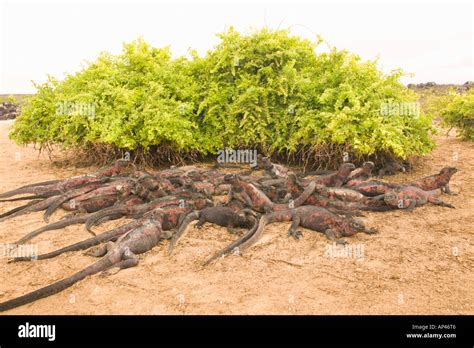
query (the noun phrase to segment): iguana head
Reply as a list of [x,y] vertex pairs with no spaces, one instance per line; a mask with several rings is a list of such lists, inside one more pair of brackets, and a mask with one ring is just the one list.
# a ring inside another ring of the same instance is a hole
[[452,175],[456,173],[458,170],[457,168],[453,167],[445,167],[441,169],[440,173],[441,175],[446,174]]
[[339,171],[339,175],[346,176],[348,176],[349,175],[351,171],[355,169],[355,165],[352,163],[343,163],[340,167],[338,173]]
[[149,214],[145,214],[152,220],[156,220],[163,221],[166,211],[160,208],[159,208],[152,210]]
[[362,221],[358,219],[355,219],[350,222],[350,226],[359,232],[363,232],[366,229],[364,224],[363,221]]
[[389,206],[394,207],[398,206],[398,201],[399,201],[397,193],[395,191],[391,191],[389,192],[388,192],[384,195],[383,199]]
[[324,185],[320,184],[316,184],[315,187],[315,192],[320,193],[326,192],[327,191],[327,187]]
[[231,174],[226,174],[224,177],[224,181],[230,183],[232,183],[238,181],[238,175],[233,173]]
[[131,163],[129,159],[117,159],[115,163],[114,164],[116,167],[121,168],[125,167],[129,165]]
[[205,208],[214,206],[214,202],[210,199],[203,196],[199,197],[194,200],[194,205],[197,210],[200,210]]
[[374,169],[375,165],[372,161],[368,161],[364,162],[362,167],[367,170],[372,171]]

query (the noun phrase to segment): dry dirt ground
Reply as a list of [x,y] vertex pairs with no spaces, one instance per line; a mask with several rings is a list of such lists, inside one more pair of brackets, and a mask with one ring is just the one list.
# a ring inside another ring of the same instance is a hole
[[[201,261],[235,239],[224,230],[210,225],[200,230],[191,229],[179,243],[171,257],[166,254],[166,242],[140,257],[140,266],[109,275],[94,275],[58,294],[7,312],[7,314],[474,314],[474,257],[473,232],[474,185],[473,181],[474,159],[474,144],[459,141],[453,137],[438,136],[438,148],[423,159],[411,174],[398,174],[389,180],[402,181],[435,173],[445,165],[454,165],[460,170],[452,179],[452,189],[460,195],[442,197],[456,206],[456,210],[435,206],[420,207],[413,212],[368,213],[364,219],[368,225],[379,228],[379,235],[359,234],[349,239],[350,247],[345,256],[331,257],[329,253],[333,247],[322,234],[303,229],[303,239],[298,241],[286,237],[289,224],[275,224],[268,227],[261,241],[242,256],[231,255],[203,269]],[[79,252],[72,252],[53,259],[27,263],[8,263],[5,257],[0,258],[0,302],[21,295],[72,274],[96,260]],[[1,122],[0,130],[0,192],[29,183],[87,173],[96,168],[60,168],[43,155],[39,156],[31,147],[18,147],[6,137],[11,122]],[[83,227],[72,226],[63,230],[47,232],[35,240],[40,254],[90,237]],[[41,212],[2,222],[0,232],[0,243],[12,242],[43,224]],[[19,204],[14,202],[0,204],[0,213]],[[124,221],[112,221],[100,229],[115,226]],[[53,220],[61,216],[57,213]]]

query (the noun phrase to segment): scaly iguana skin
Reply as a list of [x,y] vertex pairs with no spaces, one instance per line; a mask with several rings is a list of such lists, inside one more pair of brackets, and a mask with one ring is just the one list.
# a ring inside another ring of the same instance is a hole
[[106,270],[112,267],[126,268],[138,265],[138,258],[135,254],[140,254],[148,251],[158,244],[162,237],[162,230],[161,223],[164,214],[164,210],[158,209],[148,216],[147,220],[140,226],[130,231],[118,239],[115,243],[109,242],[94,255],[97,256],[103,256],[103,258],[91,265],[67,278],[61,280],[42,288],[8,301],[0,303],[0,312],[12,309],[58,293],[89,276],[93,275]]
[[361,193],[357,191],[348,188],[336,187],[328,187],[321,185],[317,185],[315,191],[316,192],[321,195],[330,198],[335,198],[345,202],[355,202],[364,203],[364,204],[368,201],[368,197],[365,196]]
[[[71,214],[58,221],[54,222],[33,231],[24,236],[20,239],[13,244],[22,244],[45,232],[60,229],[72,225],[78,224],[82,224],[88,221],[92,217],[102,214],[102,210],[97,212],[84,214],[85,215],[75,215]],[[143,203],[143,201],[137,197],[130,196],[122,202],[120,206],[129,206],[138,205]],[[118,218],[121,216],[115,216],[112,218]],[[109,207],[104,210],[110,209]]]
[[[356,210],[375,211],[383,211],[390,210],[382,201],[363,196],[361,193],[347,188],[328,187],[321,185],[316,185],[315,192],[302,204],[323,207],[337,214],[347,215],[360,215]],[[300,195],[304,186],[300,183],[295,175],[289,175],[287,182],[287,189],[290,194],[295,195]]]
[[227,227],[230,233],[234,233],[236,228],[251,228],[256,221],[254,217],[255,213],[248,209],[243,209],[241,213],[237,213],[230,207],[217,206],[215,207],[209,207],[202,210],[197,210],[192,212],[185,217],[179,228],[178,232],[173,235],[169,246],[168,253],[171,254],[173,249],[177,242],[182,236],[192,221],[199,220],[194,227],[196,228],[200,228],[207,222],[213,223],[223,227]]
[[372,173],[373,168],[374,169],[375,165],[373,162],[369,161],[363,163],[363,165],[359,168],[355,169],[349,174],[348,179],[349,180],[353,180],[357,179],[362,180],[367,180],[371,177]]
[[0,198],[6,198],[21,194],[32,194],[39,195],[43,194],[56,195],[84,185],[88,183],[102,181],[99,179],[107,179],[107,177],[121,173],[128,164],[128,161],[118,160],[115,164],[109,167],[103,168],[96,172],[91,174],[69,178],[62,180],[52,180],[34,184],[26,185],[11,191],[5,192],[0,194]]
[[202,209],[213,204],[211,200],[199,197],[197,194],[194,199],[187,199],[185,200],[180,197],[168,196],[157,199],[150,202],[131,206],[123,205],[115,207],[111,207],[103,210],[93,215],[86,220],[85,226],[88,231],[94,233],[91,229],[92,227],[110,216],[140,216],[149,211],[159,208],[163,208],[168,206],[179,205],[182,203],[188,206],[190,205],[198,209]]
[[355,168],[354,164],[350,163],[343,163],[337,172],[329,174],[316,177],[313,181],[318,184],[330,187],[340,187],[346,182],[349,175]]
[[[55,203],[60,197],[59,195],[55,195],[47,198],[40,201],[37,201],[33,204],[29,203],[21,207],[16,208],[0,215],[0,222],[19,216],[32,212],[40,211],[46,209],[51,205]],[[101,186],[102,182],[93,181],[95,182],[90,182],[83,185],[79,188],[74,189],[68,193],[68,196],[75,197],[83,194],[83,193],[91,191]]]
[[121,198],[125,198],[129,196],[133,190],[134,184],[132,180],[128,179],[124,179],[120,180],[115,180],[106,184],[88,191],[81,195],[74,194],[74,191],[70,191],[62,195],[46,209],[43,218],[47,224],[49,221],[49,217],[53,214],[55,210],[61,206],[64,209],[70,211],[82,209],[83,211],[94,212],[111,205]]
[[261,157],[257,156],[257,167],[264,169],[271,177],[276,178],[286,178],[290,171],[291,170],[286,167],[282,165],[278,164],[272,163],[269,158],[265,157]]
[[164,178],[155,177],[148,173],[144,171],[137,171],[133,173],[132,177],[136,178],[134,193],[141,198],[147,201],[150,201],[162,197],[166,196],[172,193],[175,189],[172,183],[168,179]]
[[38,255],[33,257],[16,257],[8,262],[31,261],[42,260],[52,258],[60,255],[64,253],[69,252],[88,249],[101,243],[111,241],[115,241],[119,236],[123,235],[134,228],[136,228],[142,224],[147,217],[145,215],[142,219],[133,221],[124,225],[122,225],[111,230],[98,234],[95,236],[79,242],[61,248],[47,253]]
[[373,197],[387,193],[393,190],[400,190],[404,187],[417,187],[425,191],[430,191],[438,189],[442,189],[442,192],[451,193],[449,186],[449,182],[451,178],[457,171],[457,169],[453,167],[446,167],[441,170],[439,174],[431,175],[409,183],[403,184],[396,184],[373,180],[374,181],[368,181],[352,187],[350,188],[368,196]]
[[[329,187],[340,187],[347,181],[349,176],[351,172],[355,170],[354,164],[350,163],[343,163],[337,171],[331,171],[327,174],[319,175],[313,179],[303,178],[301,179],[301,183],[305,185],[310,182],[314,181],[316,184],[323,185]],[[287,174],[287,179],[289,176]]]
[[349,218],[345,218],[335,214],[322,207],[308,206],[302,206],[297,208],[274,212],[266,214],[260,219],[259,223],[243,236],[236,241],[213,256],[204,263],[205,265],[237,248],[241,251],[248,248],[257,242],[260,238],[266,225],[270,223],[292,221],[288,234],[298,239],[301,238],[301,233],[296,229],[300,226],[316,231],[324,233],[328,239],[333,240],[346,236],[351,236],[359,232],[370,234],[378,233],[376,229],[367,229],[361,221]]
[[[243,181],[238,175],[232,174],[227,174],[225,180],[231,184],[232,188],[230,192],[228,201],[230,201],[234,198],[241,201],[252,209],[259,212],[264,212],[282,210],[288,209],[289,205],[287,204],[276,204],[269,199],[265,194],[254,185]],[[297,207],[304,203],[308,197],[312,194],[316,186],[315,182],[311,182],[305,189],[301,196],[296,199],[291,203],[292,207]]]
[[436,197],[442,193],[439,189],[430,191],[425,191],[417,187],[413,186],[407,186],[400,189],[389,192],[382,196],[386,204],[394,209],[405,209],[411,212],[414,208],[430,203],[442,206],[451,208],[455,208],[452,204],[446,203]]
[[373,197],[381,195],[389,192],[396,189],[403,187],[403,184],[397,184],[384,182],[382,181],[373,180],[367,181],[362,183],[358,185],[352,186],[351,189],[359,192],[369,197]]
[[[150,213],[151,212],[145,212],[143,217],[130,223],[115,228],[97,235],[91,238],[85,240],[59,249],[45,254],[41,254],[35,257],[17,257],[12,259],[11,262],[23,261],[40,260],[52,258],[67,252],[82,250],[95,246],[103,242],[112,241],[116,240],[117,238],[142,224]],[[162,221],[162,227],[163,231],[169,231],[179,226],[184,218],[191,210],[205,207],[207,200],[196,200],[196,202],[187,201],[186,206],[166,206],[162,208],[164,211],[164,215]],[[171,237],[171,233],[166,233],[162,234],[164,239],[168,239]]]
[[450,194],[454,194],[450,191],[449,184],[450,180],[452,176],[458,171],[456,167],[445,167],[441,169],[440,173],[425,177],[407,184],[406,185],[410,186],[414,186],[419,188],[425,191],[430,191],[440,189],[445,193]]
[[409,163],[399,163],[395,160],[393,160],[393,161],[386,164],[383,168],[379,169],[377,177],[381,178],[385,176],[390,176],[394,175],[398,172],[404,172],[404,173],[410,170],[411,170],[411,164]]
[[[263,192],[270,200],[276,203],[288,203],[288,201],[291,197],[287,193],[286,187],[285,186],[287,179],[280,178],[276,179],[268,179],[264,178],[264,179],[255,181],[251,180],[244,180],[252,184],[257,188]],[[291,171],[288,175],[292,175]]]

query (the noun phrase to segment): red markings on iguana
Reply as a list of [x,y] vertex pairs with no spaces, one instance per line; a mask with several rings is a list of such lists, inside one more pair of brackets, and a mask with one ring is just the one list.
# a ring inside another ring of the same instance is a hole
[[393,208],[405,209],[409,211],[413,210],[416,207],[422,206],[428,203],[432,203],[433,204],[451,208],[455,208],[450,204],[444,202],[436,197],[442,194],[440,190],[425,191],[417,187],[413,186],[407,186],[402,188],[386,193],[383,197],[386,204]]
[[410,186],[415,186],[420,188],[425,191],[429,191],[439,189],[448,194],[452,194],[449,187],[449,183],[451,179],[452,175],[454,175],[458,170],[454,167],[443,167],[439,173],[416,180],[406,184]]
[[256,226],[252,228],[249,232],[227,247],[217,253],[206,261],[204,265],[208,264],[214,260],[238,248],[239,252],[244,250],[252,246],[260,239],[266,225],[275,222],[284,222],[291,221],[292,223],[288,231],[288,235],[298,239],[301,238],[301,232],[297,230],[299,226],[315,231],[324,233],[328,239],[333,240],[347,236],[351,236],[359,232],[370,234],[378,233],[376,229],[367,229],[361,221],[337,215],[322,207],[308,206],[302,206],[297,208],[274,212],[264,215]]

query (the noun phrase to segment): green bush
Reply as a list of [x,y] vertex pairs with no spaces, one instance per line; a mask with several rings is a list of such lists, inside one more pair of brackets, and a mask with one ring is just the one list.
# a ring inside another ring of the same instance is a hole
[[[11,138],[22,144],[33,142],[46,147],[53,144],[80,149],[101,149],[96,145],[103,145],[113,149],[152,152],[157,156],[170,150],[183,156],[191,153],[204,155],[215,154],[217,150],[226,147],[256,148],[268,155],[296,156],[296,160],[313,161],[322,148],[326,154],[326,160],[318,156],[318,161],[326,161],[343,150],[352,153],[355,157],[383,154],[403,158],[427,153],[433,146],[430,136],[431,118],[422,114],[410,116],[393,109],[388,116],[381,113],[382,103],[415,103],[417,96],[397,81],[402,73],[398,70],[387,76],[377,69],[376,61],[363,62],[355,55],[333,48],[327,53],[314,53],[321,41],[313,42],[290,35],[288,31],[261,29],[245,36],[231,29],[219,36],[222,41],[202,58],[191,50],[191,58],[172,58],[168,48],[152,48],[141,39],[125,45],[122,53],[118,55],[103,53],[93,62],[74,75],[69,75],[61,81],[50,78],[47,83],[37,87],[37,94],[32,96],[15,123]],[[93,116],[76,111],[64,113],[58,112],[58,105],[79,105],[94,105]]]
[[461,95],[457,95],[442,109],[441,114],[443,124],[449,127],[456,127],[458,130],[458,135],[465,140],[474,140],[474,91],[470,90],[469,92]]

